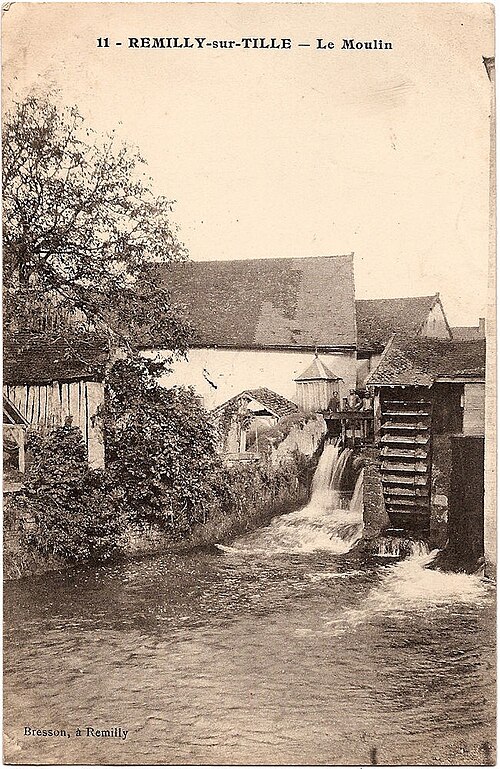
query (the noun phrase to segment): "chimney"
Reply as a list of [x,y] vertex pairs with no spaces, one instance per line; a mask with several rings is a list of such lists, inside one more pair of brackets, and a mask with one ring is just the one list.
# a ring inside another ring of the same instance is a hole
[[479,338],[485,338],[486,334],[485,333],[485,318],[480,316],[479,320],[478,333]]

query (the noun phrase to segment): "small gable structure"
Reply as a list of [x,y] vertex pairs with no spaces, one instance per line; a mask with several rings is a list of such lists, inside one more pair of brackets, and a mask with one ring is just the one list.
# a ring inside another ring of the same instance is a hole
[[410,339],[417,338],[452,339],[452,334],[438,293],[428,296],[381,299],[356,299],[357,346],[358,368],[358,386],[363,386],[380,361],[380,357],[391,338],[395,335]]
[[258,452],[258,440],[259,432],[277,424],[280,420],[299,412],[298,405],[265,387],[241,392],[213,410],[214,419],[221,435],[223,451],[229,455],[242,455],[246,453],[251,443],[254,453]]
[[339,391],[340,377],[336,376],[323,362],[316,353],[315,358],[308,368],[296,379],[297,394],[296,399],[301,408],[305,412],[329,410],[335,411],[338,410],[340,403]]

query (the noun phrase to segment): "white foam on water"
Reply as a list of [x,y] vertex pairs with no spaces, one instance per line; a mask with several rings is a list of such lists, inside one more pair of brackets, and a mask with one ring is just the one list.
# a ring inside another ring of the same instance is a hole
[[414,540],[404,537],[393,536],[391,537],[383,537],[377,544],[377,551],[374,555],[381,558],[395,559],[399,559],[408,557],[425,556],[429,554],[429,549],[427,543],[421,540]]
[[336,445],[326,444],[313,479],[311,499],[307,506],[297,511],[274,518],[269,525],[236,540],[232,547],[218,546],[225,552],[269,555],[286,553],[293,554],[302,554],[320,551],[327,551],[334,554],[346,554],[361,539],[363,528],[363,471],[359,474],[353,494],[343,492],[339,486],[346,474],[352,450],[347,449],[340,453]]
[[430,553],[414,555],[386,569],[379,584],[371,589],[359,606],[326,623],[328,626],[351,627],[366,622],[367,618],[387,614],[411,614],[417,612],[428,612],[452,605],[485,605],[491,598],[486,584],[479,576],[462,573],[444,572],[427,568],[434,559],[439,551],[435,550]]

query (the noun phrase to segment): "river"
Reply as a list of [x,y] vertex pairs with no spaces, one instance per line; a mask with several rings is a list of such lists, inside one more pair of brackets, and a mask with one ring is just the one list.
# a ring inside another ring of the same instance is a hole
[[[343,490],[350,476],[351,452],[327,444],[318,464],[308,505],[234,541],[229,547],[143,558],[24,579],[6,584],[4,595],[4,714],[6,759],[12,763],[87,764],[491,764],[494,760],[495,710],[495,607],[493,586],[476,576],[443,573],[426,568],[434,556],[416,543],[413,557],[400,561],[370,556],[352,548],[362,535],[362,471],[348,494]],[[42,729],[65,732],[57,736],[32,733]]]
[[[166,555],[30,578],[7,584],[5,591],[4,686],[7,760],[17,763],[188,763],[367,764],[371,763],[478,764],[492,763],[494,735],[494,608],[492,588],[473,576],[434,573],[423,568],[423,557],[388,565],[322,551],[266,556],[249,552],[214,551],[186,555]],[[71,738],[23,736],[24,727],[66,729]],[[127,738],[84,736],[86,727],[96,730],[127,729]]]

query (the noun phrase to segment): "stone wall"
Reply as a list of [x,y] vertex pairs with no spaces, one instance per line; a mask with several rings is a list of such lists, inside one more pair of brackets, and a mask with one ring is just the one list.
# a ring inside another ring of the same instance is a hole
[[53,555],[41,554],[34,550],[30,550],[22,544],[22,533],[21,522],[18,516],[12,514],[9,503],[14,498],[13,493],[4,492],[3,499],[3,577],[7,580],[25,577],[65,568],[66,564],[63,559]]
[[363,539],[371,539],[377,537],[383,530],[390,526],[390,521],[386,512],[383,496],[383,492],[380,469],[379,449],[375,448],[364,448],[360,455],[359,459],[364,468],[363,485],[363,514],[364,524]]
[[432,452],[431,492],[430,531],[431,546],[443,548],[447,540],[447,528],[451,465],[451,439],[449,434],[433,435]]
[[451,450],[449,489],[448,523],[447,527],[448,539],[446,546],[436,560],[437,566],[445,570],[474,572],[482,569],[484,562],[484,436],[475,436],[455,435],[450,438]]
[[[327,431],[326,423],[322,416],[314,414],[308,417],[304,415],[296,423],[292,423],[288,432],[284,438],[271,447],[269,455],[269,459],[273,465],[277,465],[291,456],[297,453],[305,457],[312,457],[316,452],[320,446]],[[283,426],[286,426],[286,421],[284,421]],[[275,426],[279,429],[280,425]]]

